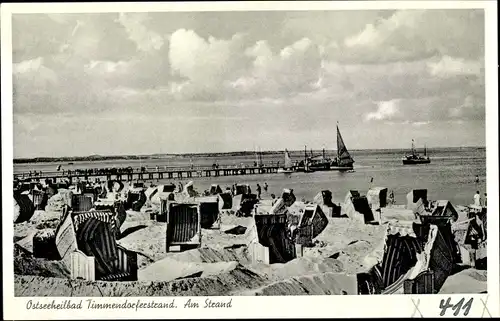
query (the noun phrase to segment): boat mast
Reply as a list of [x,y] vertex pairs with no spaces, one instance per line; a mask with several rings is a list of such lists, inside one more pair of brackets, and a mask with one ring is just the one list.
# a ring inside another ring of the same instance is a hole
[[424,145],[424,156],[427,156],[426,149],[426,145]]
[[341,163],[340,162],[340,156],[339,139],[339,123],[337,120],[336,130],[337,128],[337,164]]
[[416,155],[415,154],[414,139],[412,139],[412,145],[411,152],[412,150],[412,155]]

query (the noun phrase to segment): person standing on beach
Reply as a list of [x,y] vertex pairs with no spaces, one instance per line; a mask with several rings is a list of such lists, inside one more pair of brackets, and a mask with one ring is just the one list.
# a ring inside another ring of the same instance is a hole
[[256,188],[258,199],[261,199],[261,188],[259,184],[257,182],[257,188]]
[[476,174],[475,181],[476,184],[479,183],[479,176],[477,175]]
[[267,194],[268,189],[268,185],[266,181],[264,184],[264,190]]
[[478,190],[474,196],[474,205],[479,206],[481,206],[481,198],[480,193]]

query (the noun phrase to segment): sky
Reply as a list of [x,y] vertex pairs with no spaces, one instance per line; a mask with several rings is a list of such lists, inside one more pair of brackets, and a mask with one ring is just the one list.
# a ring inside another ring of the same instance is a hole
[[336,149],[336,122],[349,149],[410,148],[412,138],[418,146],[485,146],[484,10],[439,10],[425,10],[188,12],[73,14],[16,14],[12,16],[13,40],[13,76],[14,158],[134,154],[215,152],[253,150],[316,149]]

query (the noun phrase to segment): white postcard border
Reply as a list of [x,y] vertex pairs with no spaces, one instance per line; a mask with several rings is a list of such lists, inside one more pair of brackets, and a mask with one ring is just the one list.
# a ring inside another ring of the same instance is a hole
[[[29,300],[47,303],[69,299],[73,302],[90,298],[32,298],[14,297],[13,270],[13,243],[12,214],[13,140],[12,94],[12,58],[11,13],[36,13],[47,12],[51,13],[187,11],[309,10],[421,9],[462,9],[485,8],[485,35],[486,99],[487,191],[490,196],[490,213],[499,213],[498,197],[491,197],[499,195],[498,180],[498,80],[497,75],[498,57],[496,1],[378,1],[328,2],[313,1],[309,2],[277,2],[155,3],[122,3],[28,4],[2,4],[1,11],[2,53],[2,106],[1,110],[2,122],[2,197],[3,223],[3,257],[4,261],[3,282],[5,319],[42,319],[129,318],[213,318],[330,317],[440,317],[440,302],[450,297],[453,304],[462,298],[474,298],[468,317],[479,317],[500,316],[499,259],[499,215],[491,215],[488,248],[488,294],[361,296],[314,296],[232,297],[232,308],[204,309],[186,309],[181,306],[189,299],[198,301],[202,307],[206,297],[175,297],[179,309],[118,310],[29,310],[25,308]],[[92,298],[97,303],[122,303],[126,300],[132,302],[138,298]],[[169,301],[173,298],[149,297],[140,300],[161,302]],[[227,300],[231,297],[218,297],[222,300]],[[452,315],[451,309],[446,315]]]

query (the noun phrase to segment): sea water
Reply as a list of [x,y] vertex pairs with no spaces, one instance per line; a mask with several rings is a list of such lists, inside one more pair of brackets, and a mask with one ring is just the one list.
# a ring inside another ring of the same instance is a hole
[[[402,165],[403,150],[356,150],[350,152],[355,161],[354,172],[325,171],[309,173],[240,175],[236,176],[169,179],[146,181],[156,184],[181,182],[185,184],[191,179],[194,183],[195,189],[199,192],[209,189],[211,184],[219,184],[223,190],[235,183],[249,183],[254,193],[258,182],[261,186],[266,182],[269,187],[268,192],[262,191],[262,197],[269,197],[271,193],[280,196],[284,188],[292,188],[298,199],[312,200],[317,193],[323,190],[331,190],[335,202],[342,202],[348,190],[357,190],[364,195],[371,186],[382,186],[394,191],[396,203],[406,204],[406,194],[412,189],[427,189],[429,200],[449,200],[454,204],[466,205],[472,203],[475,192],[480,191],[482,197],[486,191],[486,148],[467,148],[444,148],[427,150],[431,159],[431,164],[411,165]],[[213,156],[209,157],[189,156],[179,156],[156,159],[91,161],[74,161],[71,165],[66,162],[34,163],[14,164],[14,173],[34,171],[55,171],[59,164],[66,170],[91,168],[134,167],[144,166],[151,170],[155,170],[156,166],[162,167],[167,166],[172,167],[209,166],[213,164],[237,166],[242,164],[251,165],[256,161],[284,164],[284,152],[261,155],[261,160],[254,155],[244,156]],[[304,152],[291,152],[292,161],[304,159]],[[332,157],[335,152],[329,151],[326,156]],[[477,175],[480,182],[474,182]],[[320,155],[321,151],[314,154]]]

